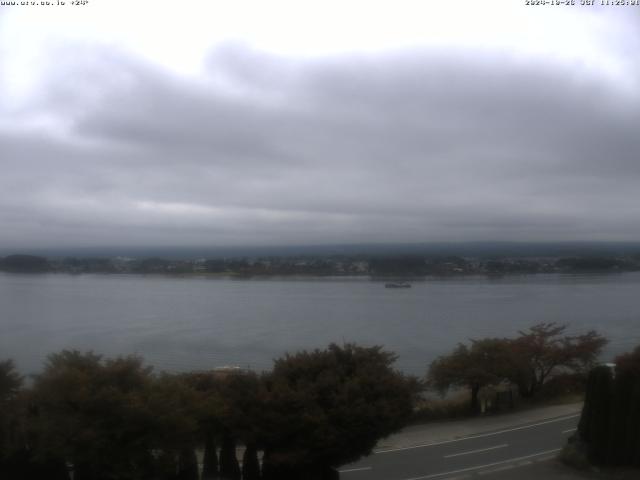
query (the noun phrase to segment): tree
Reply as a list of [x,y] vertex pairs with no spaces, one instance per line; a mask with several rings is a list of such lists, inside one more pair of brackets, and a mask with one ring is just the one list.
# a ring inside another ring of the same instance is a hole
[[32,480],[44,478],[55,480],[69,480],[69,475],[63,458],[57,457],[48,452],[34,452],[38,439],[34,437],[31,424],[34,415],[31,406],[31,392],[22,388],[23,377],[18,374],[12,361],[8,360],[0,363],[0,478],[8,480]]
[[615,358],[616,372],[619,373],[624,372],[628,372],[640,376],[640,346],[637,346],[632,352],[626,353],[620,355]]
[[204,439],[203,469],[202,474],[202,480],[215,480],[218,476],[219,470],[215,436],[213,432],[206,432]]
[[191,449],[187,444],[180,452],[178,456],[178,471],[177,480],[199,480],[198,469],[198,462],[195,451],[192,447]]
[[193,463],[195,447],[200,443],[199,418],[200,410],[203,406],[200,398],[194,390],[186,383],[183,375],[175,375],[164,373],[153,379],[145,393],[144,403],[148,413],[153,419],[148,426],[148,434],[151,439],[150,448],[155,452],[160,452],[160,461],[156,462],[161,470],[161,479],[185,479],[193,476]]
[[257,454],[257,449],[255,444],[250,444],[246,446],[245,451],[243,455],[242,478],[244,480],[260,480],[260,469],[259,462]]
[[241,470],[236,455],[236,443],[234,438],[231,433],[227,431],[223,436],[220,454],[220,478],[227,480],[240,480],[241,476]]
[[424,258],[418,256],[406,255],[404,256],[382,257],[377,257],[369,259],[369,264],[372,274],[377,275],[415,275],[419,276],[429,274],[429,269]]
[[149,477],[152,464],[151,450],[153,443],[154,424],[159,421],[149,410],[146,395],[152,380],[150,375],[151,369],[144,366],[139,357],[128,357],[106,360],[90,352],[64,351],[49,356],[43,373],[36,378],[34,386],[34,403],[38,413],[37,420],[38,447],[41,453],[65,459],[74,465],[74,476],[76,480],[98,480],[111,478],[130,479],[141,479]]
[[7,478],[16,477],[24,465],[19,465],[24,462],[18,461],[20,456],[20,443],[17,439],[19,429],[17,425],[19,421],[19,406],[16,401],[18,395],[22,386],[23,378],[16,372],[14,364],[12,360],[0,361],[0,478]]
[[[203,477],[214,478],[219,469],[219,478],[240,479],[240,466],[236,457],[236,442],[244,443],[250,453],[257,449],[257,442],[260,435],[257,419],[263,410],[263,396],[260,378],[254,373],[245,371],[231,372],[212,371],[192,373],[185,375],[185,381],[200,395],[198,416],[201,431],[205,444],[205,452]],[[221,445],[219,464],[215,454],[215,447],[216,439]]]
[[614,410],[612,426],[612,437],[610,457],[616,464],[640,466],[640,345],[632,352],[620,355],[615,360],[615,369]]
[[533,397],[551,375],[560,371],[581,372],[586,374],[596,361],[607,340],[595,331],[591,330],[585,334],[574,336],[563,335],[568,326],[551,323],[540,323],[530,327],[528,331],[520,331],[520,336],[513,341],[513,348],[515,356],[516,366],[515,372],[511,379],[517,384],[521,397]]
[[640,466],[640,346],[633,352],[616,357],[615,376],[610,366],[600,366],[593,368],[589,374],[584,406],[578,427],[578,437],[591,463],[614,466]]
[[[223,427],[222,447],[220,454],[220,469],[221,477],[233,480],[240,480],[240,468],[236,457],[235,444],[237,440],[244,444],[248,456],[257,449],[257,444],[262,434],[259,420],[263,411],[265,394],[259,378],[255,373],[242,371],[243,372],[230,373],[221,378],[218,383],[222,406],[221,413],[221,423]],[[243,464],[243,475],[251,474],[250,470],[254,466],[250,464]],[[248,466],[249,472],[246,471]]]
[[480,413],[480,405],[478,395],[482,387],[499,384],[512,374],[513,358],[510,340],[498,338],[489,338],[480,340],[471,340],[471,346],[460,344],[451,354],[439,357],[430,366],[427,378],[427,383],[444,394],[452,386],[468,388],[471,394],[470,403],[470,412],[475,413]]
[[304,478],[309,480],[335,477],[335,468],[369,454],[379,439],[403,427],[412,413],[414,399],[418,391],[418,383],[414,378],[404,376],[392,368],[396,356],[377,347],[361,347],[351,344],[340,346],[332,344],[325,350],[305,351],[276,360],[273,371],[264,378],[266,396],[263,410],[255,421],[260,423],[262,435],[260,442],[266,451],[263,461],[263,479],[276,478],[280,480]]
[[595,368],[589,373],[584,405],[578,428],[579,435],[587,445],[587,454],[590,461],[596,463],[602,463],[606,462],[609,440],[609,428],[611,417],[611,401],[613,385],[612,371],[607,366],[600,366]]
[[4,403],[15,397],[21,388],[23,381],[23,377],[19,375],[15,369],[15,365],[12,360],[7,360],[0,362],[0,402]]
[[193,413],[196,419],[199,440],[204,446],[202,480],[214,480],[219,478],[219,465],[217,447],[222,426],[221,419],[223,406],[219,388],[220,378],[213,370],[203,372],[191,372],[181,375],[181,380],[194,394],[196,399]]

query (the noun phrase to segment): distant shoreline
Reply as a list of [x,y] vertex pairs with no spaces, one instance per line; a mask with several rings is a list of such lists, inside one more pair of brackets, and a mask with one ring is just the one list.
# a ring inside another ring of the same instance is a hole
[[421,282],[436,280],[447,280],[464,279],[497,280],[524,277],[562,276],[573,277],[598,275],[599,276],[620,275],[630,273],[638,273],[640,270],[612,271],[545,272],[517,272],[498,275],[491,275],[479,273],[427,275],[419,276],[402,276],[398,275],[380,276],[374,276],[367,274],[328,274],[324,275],[312,274],[260,274],[252,275],[228,273],[186,273],[182,274],[168,273],[111,272],[80,272],[76,273],[60,271],[25,272],[5,271],[0,270],[0,274],[24,276],[30,276],[49,275],[74,277],[91,276],[145,278],[190,279],[215,280],[322,280],[330,281],[334,280],[339,281],[343,280],[366,281],[382,283],[390,281]]
[[398,278],[406,279],[432,277],[455,277],[477,275],[493,278],[514,275],[548,273],[613,273],[629,271],[640,271],[640,254],[620,256],[526,257],[467,257],[457,256],[387,255],[372,256],[356,255],[207,258],[185,259],[114,257],[109,258],[71,257],[56,259],[32,255],[16,254],[0,258],[0,271],[20,273],[40,273],[49,272],[75,274],[92,273],[117,274],[160,274],[180,277],[193,276],[241,278],[282,277],[342,277],[353,276],[386,279]]

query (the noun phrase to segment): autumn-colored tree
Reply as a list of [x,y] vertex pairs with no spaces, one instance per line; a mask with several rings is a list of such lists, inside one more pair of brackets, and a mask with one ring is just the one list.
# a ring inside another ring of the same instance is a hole
[[468,388],[470,392],[470,412],[477,413],[481,410],[478,396],[481,388],[490,385],[496,385],[507,379],[513,372],[513,353],[509,339],[495,338],[478,340],[472,340],[469,346],[460,343],[452,353],[437,358],[430,366],[427,378],[427,383],[442,393],[454,386]]
[[640,376],[640,346],[637,346],[632,352],[626,353],[620,355],[615,358],[616,371],[619,373],[623,372],[628,372]]
[[518,387],[520,395],[524,397],[533,397],[551,376],[559,372],[582,372],[586,374],[593,366],[607,341],[603,336],[592,330],[580,335],[564,335],[567,326],[552,322],[535,324],[526,331],[521,331],[519,336],[512,342],[516,369],[511,378]]

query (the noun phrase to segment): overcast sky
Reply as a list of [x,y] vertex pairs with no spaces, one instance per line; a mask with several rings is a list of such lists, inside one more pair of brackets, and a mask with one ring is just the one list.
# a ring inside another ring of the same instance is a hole
[[531,241],[582,240],[640,241],[640,7],[525,6],[524,0],[466,1],[202,1],[90,0],[87,6],[0,6],[0,247],[253,245],[504,240]]

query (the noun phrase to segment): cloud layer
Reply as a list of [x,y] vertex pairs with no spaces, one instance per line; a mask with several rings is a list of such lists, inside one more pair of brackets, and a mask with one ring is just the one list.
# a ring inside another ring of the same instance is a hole
[[72,52],[62,44],[46,68],[37,91],[18,107],[4,104],[0,118],[0,245],[15,246],[306,244],[364,242],[414,242],[458,240],[638,240],[640,236],[640,102],[634,86],[639,86],[637,65],[630,61],[618,81],[586,65],[537,56],[525,58],[497,50],[417,46],[365,53],[352,52],[304,58],[273,54],[240,43],[224,42],[209,50],[201,76],[182,76],[121,48],[90,43]]

